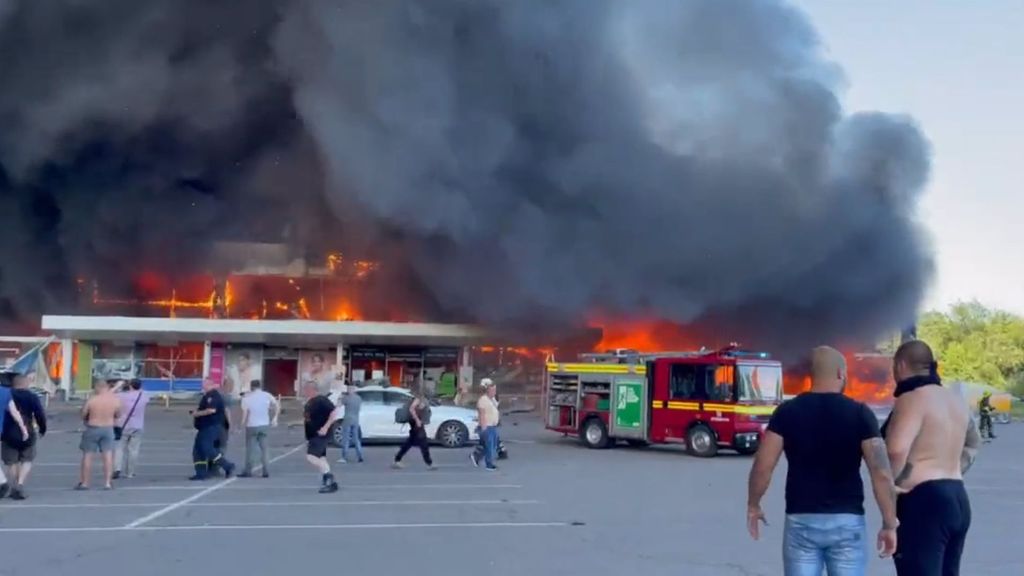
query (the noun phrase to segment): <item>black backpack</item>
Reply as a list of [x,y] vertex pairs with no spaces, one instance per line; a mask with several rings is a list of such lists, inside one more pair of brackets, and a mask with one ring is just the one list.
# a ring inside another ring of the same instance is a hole
[[[411,413],[410,409],[412,404],[417,399],[413,398],[408,401],[402,406],[396,409],[395,414],[395,422],[399,424],[408,424],[412,422]],[[431,411],[430,404],[424,401],[418,408],[417,413],[422,424],[426,425],[430,423]]]

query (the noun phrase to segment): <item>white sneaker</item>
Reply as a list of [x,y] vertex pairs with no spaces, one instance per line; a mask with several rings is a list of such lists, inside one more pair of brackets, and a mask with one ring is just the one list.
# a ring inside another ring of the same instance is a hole
[[339,458],[337,461],[337,463],[342,464],[347,464],[347,460],[344,458]]
[[400,469],[404,468],[404,464],[403,464],[400,462],[393,462],[392,464],[392,468],[396,469]]

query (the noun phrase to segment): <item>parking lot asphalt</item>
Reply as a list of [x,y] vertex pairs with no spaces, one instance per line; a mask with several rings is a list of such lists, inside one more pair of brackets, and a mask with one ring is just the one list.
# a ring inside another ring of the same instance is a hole
[[[192,430],[184,409],[153,407],[149,410],[139,473],[135,479],[118,481],[114,491],[74,492],[78,463],[76,419],[70,412],[54,418],[55,432],[43,438],[24,502],[0,502],[0,576],[87,576],[144,571],[152,576],[209,573],[265,575],[293,572],[383,574],[407,570],[426,575],[599,574],[780,575],[784,470],[780,465],[765,505],[771,524],[761,542],[752,542],[745,533],[744,515],[749,458],[725,454],[711,460],[692,459],[677,448],[587,450],[574,441],[546,431],[529,414],[506,418],[502,432],[512,454],[497,473],[472,467],[468,449],[433,449],[440,470],[426,471],[416,451],[408,454],[404,471],[389,468],[396,446],[369,446],[365,464],[333,464],[342,486],[338,494],[318,495],[318,478],[305,461],[301,429],[273,429],[271,477],[188,483]],[[972,576],[1024,574],[1024,558],[1014,544],[1016,529],[1024,513],[1024,466],[1019,457],[1024,441],[1024,425],[997,426],[1001,437],[983,450],[967,481],[975,514],[962,572]],[[890,561],[873,558],[869,574],[894,574]],[[227,453],[234,461],[242,460],[242,437],[235,435]],[[876,530],[880,522],[869,495],[869,530]],[[93,486],[101,485],[97,460]]]

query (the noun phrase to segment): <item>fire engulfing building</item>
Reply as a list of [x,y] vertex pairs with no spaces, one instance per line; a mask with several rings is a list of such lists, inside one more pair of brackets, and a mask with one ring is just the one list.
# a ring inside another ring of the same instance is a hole
[[325,390],[340,386],[345,378],[352,381],[387,380],[393,385],[406,386],[419,381],[439,395],[455,395],[458,389],[468,390],[474,379],[468,346],[486,337],[482,329],[464,325],[351,321],[217,319],[213,318],[163,318],[92,316],[43,316],[42,329],[60,338],[64,352],[61,364],[74,366],[74,377],[61,381],[61,387],[71,393],[88,390],[93,378],[141,378],[147,391],[190,392],[199,390],[203,377],[216,380],[234,395],[248,390],[252,380],[259,380],[269,392],[286,396],[295,395],[302,384],[312,381]]

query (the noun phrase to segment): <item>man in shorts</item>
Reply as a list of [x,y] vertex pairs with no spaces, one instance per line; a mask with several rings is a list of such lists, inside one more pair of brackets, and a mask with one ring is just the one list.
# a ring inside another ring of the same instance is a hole
[[11,396],[29,433],[27,439],[23,438],[21,427],[12,419],[7,419],[2,427],[0,457],[13,483],[9,496],[15,500],[25,500],[24,487],[36,453],[37,427],[39,437],[45,436],[47,429],[46,415],[38,396],[29,389],[27,379],[22,375],[12,375]]
[[332,472],[327,457],[328,439],[328,432],[332,423],[337,419],[339,410],[333,404],[328,397],[319,393],[318,386],[315,382],[307,382],[303,388],[303,393],[307,400],[304,409],[305,437],[307,441],[307,461],[321,473],[322,483],[319,493],[332,493],[338,491],[338,485]]
[[[0,387],[0,428],[6,425],[8,420],[13,420],[18,426],[23,440],[28,440],[29,434],[17,406],[12,397],[11,387],[5,385]],[[10,488],[2,467],[0,467],[0,498],[6,497]],[[11,377],[11,374],[3,374],[7,378]],[[0,443],[0,449],[2,449],[2,443]]]
[[94,393],[84,405],[81,412],[86,427],[82,434],[80,445],[82,456],[79,482],[75,490],[87,490],[91,476],[92,456],[97,453],[102,454],[104,473],[104,489],[108,490],[112,489],[113,462],[113,453],[115,445],[114,427],[120,416],[121,404],[119,399],[112,391],[110,383],[105,380],[97,380],[94,384]]

